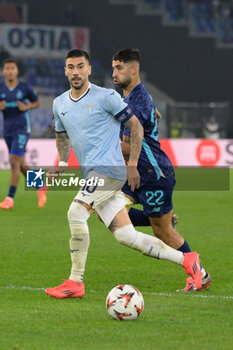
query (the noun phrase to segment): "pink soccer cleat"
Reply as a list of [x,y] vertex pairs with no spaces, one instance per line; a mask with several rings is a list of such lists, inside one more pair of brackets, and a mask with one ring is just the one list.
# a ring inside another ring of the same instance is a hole
[[39,208],[45,207],[43,206],[46,204],[47,200],[47,194],[46,196],[47,191],[43,190],[39,190],[37,191],[38,199],[38,204]]
[[187,274],[192,277],[193,282],[198,290],[199,288],[200,290],[202,283],[202,276],[200,268],[199,255],[199,254],[195,252],[192,252],[188,253],[184,253],[184,257],[183,266]]
[[13,199],[9,198],[11,197],[6,197],[0,204],[0,208],[7,210],[12,209],[14,207],[14,203]]
[[62,284],[58,286],[53,288],[49,288],[45,290],[45,293],[56,298],[81,298],[84,296],[85,292],[85,287],[83,282],[76,282],[70,279],[68,279]]
[[186,281],[186,285],[185,288],[177,290],[177,292],[195,292],[200,291],[206,289],[208,289],[212,282],[212,280],[210,275],[206,270],[206,274],[205,277],[202,278],[202,283],[200,288],[198,290],[196,287],[194,283],[192,278],[190,277],[188,277]]

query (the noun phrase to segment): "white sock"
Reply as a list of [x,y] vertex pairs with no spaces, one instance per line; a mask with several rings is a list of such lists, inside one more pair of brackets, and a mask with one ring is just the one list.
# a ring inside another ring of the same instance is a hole
[[132,224],[121,227],[114,232],[114,235],[118,241],[120,243],[137,250],[141,252],[146,255],[160,259],[167,260],[183,266],[184,257],[183,253],[168,246],[156,237],[136,231]]
[[154,257],[158,259],[167,260],[175,263],[179,265],[182,265],[184,260],[184,256],[182,252],[176,250],[170,247],[163,242],[157,238],[140,232],[138,232],[138,238],[135,244],[137,248],[135,248],[139,250],[144,253],[143,254]]
[[85,265],[90,241],[89,236],[88,226],[86,224],[86,228],[83,233],[78,232],[76,231],[80,231],[80,228],[76,228],[78,224],[70,224],[71,231],[70,248],[72,264],[70,279],[77,282],[83,282],[83,277],[85,269]]
[[206,271],[202,266],[201,269],[202,278],[204,278],[206,274]]

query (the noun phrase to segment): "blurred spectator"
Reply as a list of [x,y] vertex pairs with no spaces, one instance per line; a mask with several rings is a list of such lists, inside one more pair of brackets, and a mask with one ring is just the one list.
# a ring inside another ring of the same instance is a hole
[[230,116],[229,114],[229,116],[228,121],[226,127],[226,137],[230,139],[233,139],[233,111]]
[[219,7],[219,10],[221,18],[229,18],[231,13],[231,7],[230,3],[226,2],[222,2]]
[[230,2],[222,2],[219,6],[220,26],[222,36],[222,40],[225,42],[232,42],[233,40],[233,1]]
[[205,134],[205,138],[210,139],[219,139],[220,137],[220,128],[218,123],[217,122],[215,117],[213,116],[211,116],[209,120],[205,125],[204,134]]
[[46,61],[42,59],[38,59],[37,65],[36,68],[36,72],[38,76],[43,77],[48,76],[49,68]]
[[216,30],[215,25],[216,27],[216,20],[214,16],[214,9],[213,4],[211,0],[198,0],[194,1],[191,1],[192,5],[192,13],[195,24],[195,28],[197,32],[204,33],[210,33],[215,31]]
[[180,138],[182,135],[182,131],[183,125],[182,121],[178,120],[180,119],[174,118],[171,123],[170,126],[170,137],[173,138]]
[[212,0],[212,7],[213,13],[216,18],[218,17],[220,2],[219,0]]
[[6,60],[4,59],[10,58],[10,56],[9,52],[6,51],[4,47],[5,46],[0,46],[0,68],[2,68],[3,64],[3,62]]
[[77,24],[77,14],[75,12],[74,6],[72,2],[68,2],[67,6],[66,7],[65,17],[66,25],[70,25],[73,26]]
[[183,0],[167,0],[166,3],[166,9],[169,13],[169,20],[172,22],[179,22],[179,21],[184,19],[185,17],[185,1]]

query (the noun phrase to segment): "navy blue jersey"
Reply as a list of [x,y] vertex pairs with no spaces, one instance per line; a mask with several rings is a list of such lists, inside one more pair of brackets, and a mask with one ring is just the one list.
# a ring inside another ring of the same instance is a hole
[[[156,108],[154,104],[151,96],[147,90],[140,82],[124,99],[124,100],[129,106],[132,111],[137,117],[141,123],[144,130],[144,134],[142,148],[138,163],[138,170],[141,176],[141,180],[146,179],[151,179],[152,172],[155,172],[158,180],[160,179],[161,175],[168,176],[173,172],[173,168],[171,163],[167,155],[161,150],[158,136],[157,119],[155,113]],[[124,129],[124,135],[130,136],[130,129],[126,127]]]
[[30,132],[30,127],[29,116],[28,112],[23,112],[18,109],[17,100],[27,104],[27,101],[34,102],[38,100],[38,97],[29,85],[23,82],[19,82],[17,86],[13,89],[8,88],[4,82],[0,84],[0,101],[6,101],[6,107],[3,111],[4,123],[4,137],[15,133],[26,132]]

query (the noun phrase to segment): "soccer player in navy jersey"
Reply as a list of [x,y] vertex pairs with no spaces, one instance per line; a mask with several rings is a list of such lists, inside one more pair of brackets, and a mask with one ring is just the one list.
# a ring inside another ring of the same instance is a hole
[[[24,156],[28,140],[30,136],[30,125],[28,111],[39,107],[38,97],[29,85],[23,82],[18,82],[18,67],[16,61],[10,58],[4,61],[3,68],[3,74],[5,81],[0,84],[0,111],[2,111],[4,120],[4,138],[9,151],[9,160],[11,168],[10,185],[7,197],[0,204],[0,208],[5,209],[12,209],[14,206],[14,198],[20,178],[20,173],[26,174],[27,165],[26,165]],[[46,201],[46,195],[45,191],[37,191],[38,195],[38,203],[39,207],[43,207]]]
[[[186,253],[191,251],[187,242],[172,225],[173,206],[172,199],[172,195],[175,184],[175,176],[173,167],[167,155],[161,150],[158,135],[158,119],[161,120],[161,115],[154,104],[151,96],[147,90],[140,81],[139,71],[140,69],[140,54],[139,49],[122,49],[114,55],[112,59],[113,75],[115,85],[123,89],[124,99],[132,111],[138,118],[142,125],[144,130],[144,135],[141,152],[138,163],[138,170],[140,174],[140,187],[132,191],[127,181],[122,189],[126,196],[133,204],[140,203],[143,207],[143,211],[133,208],[129,209],[129,216],[134,226],[146,226],[151,225],[155,235],[165,243],[173,248]],[[130,130],[124,125],[122,148],[123,154],[126,158],[130,150]],[[203,289],[211,284],[211,279],[209,273],[202,267],[202,284],[199,290]],[[184,290],[189,291],[197,290],[190,276]]]

